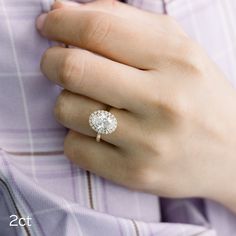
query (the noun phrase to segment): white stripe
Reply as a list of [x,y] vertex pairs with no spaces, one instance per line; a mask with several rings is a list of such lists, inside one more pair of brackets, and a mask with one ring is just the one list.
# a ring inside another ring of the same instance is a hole
[[[218,2],[216,3],[218,11],[219,11],[221,19],[222,19],[221,21],[223,26],[222,28],[223,32],[222,32],[226,39],[226,45],[231,45],[233,48],[233,42],[231,38],[230,29],[229,29],[230,24],[231,23],[227,22],[226,14],[227,16],[226,12],[223,11],[224,8],[222,6],[224,5],[221,3],[223,2],[218,0]],[[229,53],[228,56],[229,57],[231,62],[236,63],[236,59],[234,55],[231,53]],[[231,71],[233,76],[235,74],[235,70],[232,66],[232,63],[231,66]]]
[[216,53],[213,57],[214,61],[217,61],[228,54],[233,51],[236,51],[236,42],[234,43],[232,43],[234,44],[229,47],[228,45],[226,48],[224,48],[220,51]]
[[[5,5],[3,0],[1,0],[1,3],[2,7],[6,20],[7,28],[9,33],[10,41],[12,49],[14,59],[16,67],[17,75],[19,82],[22,95],[22,99],[24,112],[25,113],[26,123],[28,131],[28,135],[30,146],[30,152],[32,153],[34,152],[33,139],[32,140],[31,126],[30,122],[28,109],[26,99],[25,91],[23,83],[22,77],[18,60],[13,35],[13,33],[10,22]],[[32,165],[32,170],[35,182],[36,180],[35,172],[34,159],[33,155],[31,155]]]
[[[38,77],[43,76],[42,73],[38,72],[39,73],[35,72],[29,72],[25,73],[21,73],[21,76],[24,77]],[[9,77],[18,76],[18,74],[13,72],[9,73],[1,73],[0,71],[0,77]]]
[[[234,65],[236,65],[236,37],[235,22],[236,18],[234,14],[233,15],[232,11],[233,7],[231,2],[231,5],[228,0],[224,1],[221,2],[221,3],[225,12],[225,20],[229,20],[227,22],[229,26],[227,27],[228,29],[228,33],[231,39],[232,50],[233,54],[231,53],[232,54],[232,58],[234,58],[233,63],[234,61]],[[234,74],[234,78],[236,81],[235,75],[236,77],[236,72],[234,68],[233,70]]]
[[201,35],[198,29],[197,21],[196,20],[193,13],[194,12],[193,9],[192,0],[186,0],[187,5],[186,3],[188,9],[189,9],[191,21],[192,25],[191,23],[193,29],[194,29],[195,36],[198,42],[200,43],[201,42],[201,38],[200,34]]
[[78,220],[73,212],[73,209],[71,205],[70,207],[70,204],[64,199],[65,204],[74,221],[76,226],[78,229],[78,236],[80,235],[83,236],[83,235],[80,224],[79,224]]

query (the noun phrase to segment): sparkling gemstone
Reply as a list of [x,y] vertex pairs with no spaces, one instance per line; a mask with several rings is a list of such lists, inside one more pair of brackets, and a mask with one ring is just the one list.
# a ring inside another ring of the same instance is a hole
[[89,118],[89,123],[93,130],[94,129],[97,133],[102,134],[108,134],[114,132],[117,127],[117,121],[114,115],[107,111],[103,110],[99,110],[92,113]]

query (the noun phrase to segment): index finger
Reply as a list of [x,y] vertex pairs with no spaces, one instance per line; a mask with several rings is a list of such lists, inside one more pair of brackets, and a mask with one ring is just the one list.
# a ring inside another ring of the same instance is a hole
[[47,14],[43,23],[40,24],[40,30],[43,35],[53,40],[58,41],[85,49],[96,53],[116,61],[135,67],[142,69],[152,69],[152,65],[156,59],[156,52],[152,49],[157,47],[163,50],[160,45],[161,39],[157,44],[157,33],[150,28],[146,27],[144,32],[142,25],[131,23],[121,17],[104,12],[85,10],[77,10],[66,8],[62,8],[51,11]]

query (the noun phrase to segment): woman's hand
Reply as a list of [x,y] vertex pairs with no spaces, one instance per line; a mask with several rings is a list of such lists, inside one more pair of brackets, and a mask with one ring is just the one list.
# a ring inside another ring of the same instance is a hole
[[[71,161],[83,168],[125,186],[163,196],[174,197],[188,197],[197,196],[209,198],[221,202],[236,211],[236,188],[232,183],[236,178],[236,93],[218,69],[199,46],[184,33],[173,19],[167,16],[155,15],[113,1],[105,0],[83,5],[57,3],[49,14],[39,17],[37,24],[42,35],[50,39],[74,46],[79,48],[53,47],[47,50],[43,57],[41,65],[43,73],[51,80],[64,88],[56,103],[55,114],[59,122],[71,130],[65,139],[65,153]],[[102,136],[103,142],[98,143],[95,139],[96,134],[90,127],[88,121],[89,116],[93,111],[105,108],[111,106],[110,112],[115,115],[118,121],[117,130],[111,134]]]

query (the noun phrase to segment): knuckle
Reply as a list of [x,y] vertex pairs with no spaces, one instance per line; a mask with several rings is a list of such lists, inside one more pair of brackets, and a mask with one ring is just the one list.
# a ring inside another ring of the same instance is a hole
[[185,54],[186,60],[190,62],[190,67],[188,68],[192,70],[189,71],[192,72],[194,78],[195,77],[201,77],[202,72],[205,66],[205,60],[203,60],[204,56],[203,55],[203,51],[196,43],[192,42],[188,41],[190,42],[187,45],[187,51]]
[[200,75],[203,69],[205,60],[202,60],[203,56],[204,56],[203,51],[197,44],[188,38],[184,36],[178,36],[174,38],[176,40],[170,39],[166,43],[168,42],[169,48],[172,49],[164,53],[162,63],[163,68],[166,68],[167,66],[172,67],[172,69],[178,71],[176,72],[182,71],[191,78],[193,78]]
[[185,97],[181,94],[176,92],[172,94],[169,98],[170,99],[166,99],[165,107],[170,111],[175,114],[178,113],[183,113],[187,108],[187,102],[188,100],[183,98]]
[[85,84],[84,85],[84,80],[87,68],[89,65],[87,58],[88,57],[90,53],[88,52],[82,51],[84,52],[79,55],[81,56],[78,56],[78,52],[74,53],[72,52],[68,52],[64,57],[62,60],[61,65],[59,69],[58,75],[58,79],[62,87],[68,88],[72,90],[72,92],[75,88],[75,87],[80,89],[81,92],[83,88]]
[[142,141],[139,144],[142,149],[143,150],[151,156],[159,157],[160,155],[160,146],[159,148],[158,143],[159,137],[155,133],[150,130],[149,129],[146,133],[142,132],[144,133],[143,137],[146,139]]
[[136,184],[135,188],[145,190],[145,189],[150,190],[151,187],[153,187],[156,177],[156,175],[153,171],[153,169],[151,166],[143,164],[145,165],[141,166],[138,168],[133,169],[131,173],[132,174],[132,178],[131,176],[130,179],[132,182],[132,183],[136,183]]
[[179,50],[182,52],[182,57],[183,55],[184,59],[188,59],[188,62],[191,58],[195,58],[198,54],[198,50],[196,44],[195,44],[190,40],[186,38],[182,38],[179,46]]
[[75,72],[76,66],[76,60],[75,56],[72,52],[68,52],[63,58],[58,72],[58,77],[60,84],[64,87],[69,87],[73,86],[73,73]]
[[181,35],[186,35],[184,31],[183,31],[181,27],[175,18],[171,16],[167,15],[163,15],[164,18],[168,28],[173,32],[174,32]]
[[[181,116],[181,117],[185,115],[189,112],[190,104],[190,99],[185,95],[181,89],[177,88],[169,88],[169,91],[163,91],[163,93],[158,96],[152,96],[149,101],[153,110],[155,111],[155,116],[156,116],[158,120],[162,120],[163,122],[163,128],[165,127],[164,125],[169,125],[173,123],[173,121],[176,121],[176,118]],[[146,148],[148,148],[154,152],[155,152],[155,147],[156,147],[155,143],[150,143],[148,147]]]
[[67,103],[67,99],[69,95],[69,92],[65,91],[64,89],[59,96],[58,96],[54,110],[54,114],[56,118],[59,122],[64,122],[66,118],[65,109]]
[[98,13],[91,15],[91,17],[88,21],[87,29],[84,35],[84,36],[83,40],[85,45],[91,45],[97,47],[104,44],[106,41],[106,39],[110,33],[111,29],[111,25],[110,21],[109,16],[104,14]]
[[169,114],[170,117],[175,119],[178,117],[186,115],[189,109],[188,108],[188,99],[185,99],[183,95],[177,94],[172,94],[171,97],[170,97],[167,99],[166,100],[162,107],[165,111],[165,112]]
[[60,24],[63,18],[64,14],[64,9],[55,9],[57,10],[50,11],[47,16],[46,21],[46,25],[45,23],[46,27],[45,30],[49,32],[52,27],[55,27]]
[[141,136],[136,138],[136,146],[140,148],[142,151],[144,153],[149,156],[159,157],[160,155],[160,153],[158,143],[159,137],[153,129],[153,125],[149,124],[151,125],[148,126],[144,124],[143,125],[139,125]]
[[150,188],[156,180],[157,175],[154,172],[153,164],[145,162],[143,163],[138,162],[134,163],[132,158],[131,158],[126,162],[126,166],[122,169],[125,171],[126,175],[126,181],[127,185],[133,188],[141,190],[150,189]]
[[190,40],[186,38],[181,38],[180,42],[177,46],[178,51],[180,56],[179,57],[177,60],[180,66],[185,68],[185,72],[189,74],[189,73],[193,75],[198,74],[201,70],[203,61],[201,55],[200,57],[201,51],[198,45]]

